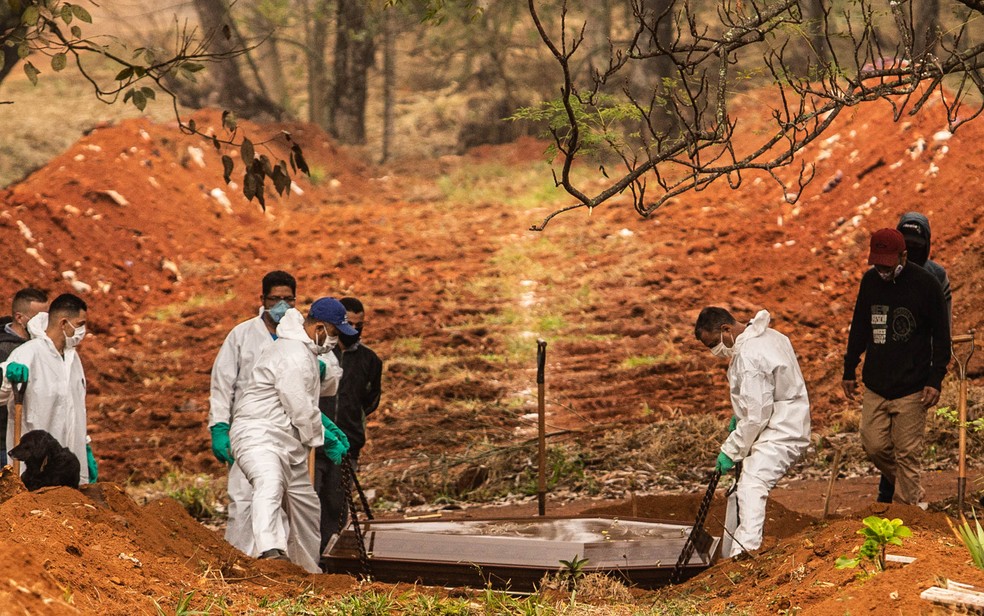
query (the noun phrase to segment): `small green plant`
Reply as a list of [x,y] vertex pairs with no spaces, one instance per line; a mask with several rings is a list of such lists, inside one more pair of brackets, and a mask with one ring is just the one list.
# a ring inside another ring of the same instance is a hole
[[861,522],[865,525],[857,533],[865,537],[864,543],[860,546],[857,557],[840,556],[835,563],[837,569],[854,568],[870,561],[874,567],[870,573],[866,567],[862,567],[866,575],[884,571],[886,550],[888,545],[902,545],[902,539],[911,536],[911,530],[903,525],[903,521],[897,518],[891,520],[870,515]]
[[964,545],[970,553],[974,566],[980,569],[984,569],[984,529],[981,524],[976,515],[976,511],[972,510],[972,514],[974,519],[975,527],[972,527],[970,523],[965,516],[961,515],[961,524],[956,525],[948,518],[946,518],[949,525],[954,534]]
[[560,572],[562,578],[566,583],[569,590],[574,590],[578,582],[585,574],[584,568],[590,559],[585,558],[581,558],[576,554],[569,560],[560,560],[559,562],[563,567]]
[[[959,426],[960,422],[958,412],[950,407],[941,407],[936,410],[937,417],[941,417],[954,424]],[[964,422],[964,427],[971,429],[974,432],[979,432],[984,431],[984,417],[980,417],[974,420]]]

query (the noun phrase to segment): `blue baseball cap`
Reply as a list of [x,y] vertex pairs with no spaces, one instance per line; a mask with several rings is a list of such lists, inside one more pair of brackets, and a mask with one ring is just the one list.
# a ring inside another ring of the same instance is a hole
[[342,334],[350,336],[356,335],[358,332],[347,320],[347,314],[344,305],[336,299],[331,297],[324,297],[315,301],[310,308],[308,316],[313,319],[329,323],[335,326]]

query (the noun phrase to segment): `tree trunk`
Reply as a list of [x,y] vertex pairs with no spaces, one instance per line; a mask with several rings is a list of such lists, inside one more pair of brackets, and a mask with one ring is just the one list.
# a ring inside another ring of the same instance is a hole
[[383,125],[380,163],[386,162],[390,158],[394,128],[394,98],[396,49],[396,29],[393,24],[394,18],[392,9],[385,9],[383,16],[383,62],[384,66],[383,73]]
[[588,15],[586,27],[586,41],[588,57],[588,77],[589,81],[597,73],[602,73],[607,70],[611,56],[610,41],[612,26],[612,12],[610,0],[597,0],[590,3],[587,9]]
[[912,7],[913,37],[913,59],[919,58],[928,53],[937,52],[939,40],[939,29],[940,25],[939,16],[940,11],[939,0],[909,0],[914,3]]
[[[278,120],[283,117],[283,110],[275,103],[248,86],[242,76],[235,57],[210,64],[210,72],[213,78],[210,99],[214,98],[215,102],[224,108],[234,112],[240,117],[249,118],[264,114]],[[208,48],[209,53],[234,54],[243,48],[238,46],[238,39],[228,6],[224,0],[193,0],[204,34],[211,37]]]
[[365,144],[365,110],[367,98],[368,71],[373,62],[374,50],[373,36],[368,26],[365,3],[359,0],[338,0],[338,17],[334,64],[335,68],[330,113],[329,130],[344,143]]
[[291,105],[290,94],[286,83],[284,67],[280,52],[277,36],[278,25],[272,21],[260,11],[253,7],[249,17],[249,29],[252,34],[257,35],[265,39],[257,48],[257,61],[261,75],[260,79],[267,85],[267,95],[284,109],[289,109]]
[[325,52],[328,46],[329,24],[329,0],[314,0],[313,8],[304,0],[302,7],[304,18],[307,73],[308,111],[308,120],[325,130],[329,130],[328,92],[330,84]]

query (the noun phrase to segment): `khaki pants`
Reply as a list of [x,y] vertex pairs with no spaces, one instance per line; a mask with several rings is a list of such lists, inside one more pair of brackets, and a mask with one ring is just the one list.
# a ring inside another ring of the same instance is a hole
[[926,418],[926,407],[921,401],[922,391],[898,399],[888,400],[866,389],[863,395],[860,433],[862,445],[868,457],[884,476],[896,483],[895,501],[905,504],[916,505],[921,501],[924,493],[920,481],[920,473]]

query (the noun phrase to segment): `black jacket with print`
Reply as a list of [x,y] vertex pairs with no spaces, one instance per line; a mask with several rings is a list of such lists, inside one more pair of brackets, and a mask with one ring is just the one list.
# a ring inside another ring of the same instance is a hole
[[907,263],[901,273],[893,281],[884,281],[873,267],[862,278],[852,320],[844,364],[844,380],[855,380],[856,369],[864,352],[865,356],[862,377],[864,386],[885,399],[895,399],[921,391],[927,385],[939,390],[950,358],[950,337],[949,320],[941,286],[936,278],[918,265]]

